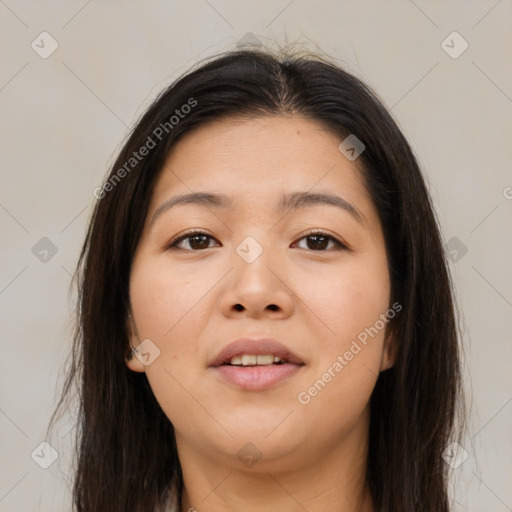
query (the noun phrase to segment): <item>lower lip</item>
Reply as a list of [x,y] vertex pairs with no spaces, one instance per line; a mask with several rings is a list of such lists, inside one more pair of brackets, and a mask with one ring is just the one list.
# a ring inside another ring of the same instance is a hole
[[224,365],[213,368],[227,381],[239,387],[244,390],[253,391],[260,391],[271,387],[281,381],[295,374],[301,367],[295,364],[285,363],[286,364],[262,366],[238,366]]

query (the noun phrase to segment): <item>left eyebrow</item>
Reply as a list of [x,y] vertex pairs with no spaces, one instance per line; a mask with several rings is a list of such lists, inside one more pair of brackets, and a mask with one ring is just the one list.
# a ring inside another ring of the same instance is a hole
[[[279,200],[275,209],[276,214],[281,215],[291,210],[322,205],[328,205],[337,207],[351,214],[359,223],[364,225],[363,217],[357,209],[350,203],[340,196],[324,193],[296,192],[293,193],[283,194]],[[208,208],[232,208],[233,204],[233,199],[224,194],[220,194],[205,192],[197,192],[173,197],[167,200],[157,208],[150,221],[152,225],[160,215],[178,205],[194,204]]]
[[357,209],[353,205],[343,198],[337,195],[322,193],[298,192],[285,194],[279,200],[276,210],[277,213],[282,214],[289,210],[320,205],[328,205],[338,207],[352,215],[359,223],[364,224],[363,217]]

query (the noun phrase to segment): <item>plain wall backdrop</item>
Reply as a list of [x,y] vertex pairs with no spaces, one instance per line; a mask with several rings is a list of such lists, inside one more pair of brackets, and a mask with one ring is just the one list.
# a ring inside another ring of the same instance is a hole
[[145,2],[88,0],[63,2],[0,0],[0,136],[1,158],[0,217],[2,240],[0,282],[1,359],[0,384],[0,511],[69,511],[72,419],[65,419],[51,446],[41,445],[63,379],[62,370],[71,341],[75,295],[67,294],[94,201],[93,190],[99,186],[127,132],[157,94],[199,60],[228,49],[259,44],[274,48],[299,40],[306,49],[327,53],[373,88],[393,114],[416,152],[429,183],[450,257],[463,324],[468,401],[472,404],[468,435],[463,447],[468,458],[453,471],[454,511],[501,512],[512,511],[512,351],[510,323],[512,316],[512,182],[511,161],[512,109],[512,2],[508,0],[455,1],[407,0],[386,1],[228,0],[152,1]]

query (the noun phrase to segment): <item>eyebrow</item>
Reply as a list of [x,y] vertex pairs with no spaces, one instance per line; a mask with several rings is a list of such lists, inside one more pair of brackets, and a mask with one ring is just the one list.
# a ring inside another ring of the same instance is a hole
[[[362,215],[353,205],[343,198],[337,195],[323,193],[295,192],[293,193],[283,194],[279,200],[274,210],[278,214],[282,214],[286,213],[290,210],[321,205],[328,205],[337,207],[351,214],[359,223],[364,224]],[[179,205],[193,204],[209,208],[228,209],[233,207],[233,199],[226,195],[206,192],[196,192],[173,197],[167,200],[157,208],[150,221],[152,225],[161,214]]]

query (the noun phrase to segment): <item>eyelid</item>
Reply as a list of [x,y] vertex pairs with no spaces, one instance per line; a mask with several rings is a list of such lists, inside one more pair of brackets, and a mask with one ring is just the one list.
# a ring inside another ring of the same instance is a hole
[[[204,235],[213,239],[220,243],[214,236],[200,228],[191,228],[183,232],[172,238],[166,245],[166,249],[174,249],[177,243],[181,242],[182,240],[192,236],[193,235]],[[200,252],[198,251],[190,251],[193,252]],[[186,248],[182,250],[187,250]]]
[[[323,229],[317,228],[311,228],[298,235],[296,240],[299,241],[304,238],[315,235],[321,236],[332,239],[335,244],[338,245],[337,250],[345,250],[352,251],[351,247],[345,240],[340,237],[329,232]],[[328,250],[326,251],[311,251],[314,252],[331,252]]]

